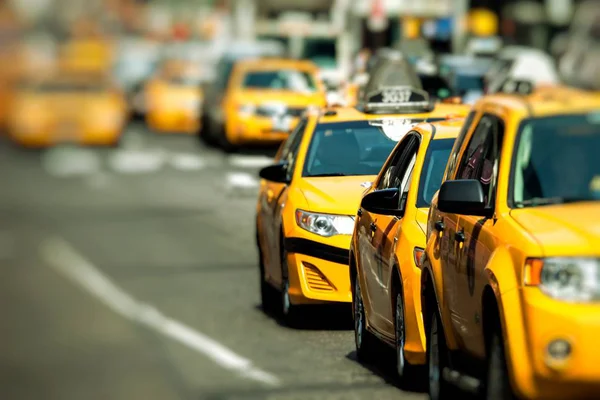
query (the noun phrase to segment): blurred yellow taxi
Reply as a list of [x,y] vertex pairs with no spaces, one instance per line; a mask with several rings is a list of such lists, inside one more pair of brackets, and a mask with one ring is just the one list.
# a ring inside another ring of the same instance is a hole
[[317,109],[326,105],[325,89],[318,77],[318,68],[313,62],[284,59],[255,59],[240,61],[235,65],[229,85],[224,97],[225,126],[218,132],[209,132],[210,135],[216,135],[217,142],[226,150],[233,150],[239,146],[249,143],[276,144],[285,140],[298,121],[301,115],[311,106]]
[[147,83],[144,91],[145,101],[147,105],[146,122],[152,130],[160,132],[173,132],[193,134],[200,129],[200,114],[202,106],[203,96],[201,85],[203,76],[200,67],[195,63],[187,61],[169,60],[163,64],[157,75]]
[[76,74],[70,72],[41,78],[30,78],[21,82],[17,87],[8,122],[8,135],[16,143],[29,147],[46,147],[65,142],[78,144],[101,145],[113,146],[118,144],[128,116],[127,106],[123,94],[112,85],[103,75],[91,74]]

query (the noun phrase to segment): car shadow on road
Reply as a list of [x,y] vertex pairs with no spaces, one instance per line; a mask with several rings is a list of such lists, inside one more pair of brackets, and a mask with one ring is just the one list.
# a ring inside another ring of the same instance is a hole
[[256,305],[255,308],[269,317],[273,319],[281,326],[287,329],[314,331],[343,331],[352,330],[353,326],[351,310],[351,306],[344,304],[336,305],[304,306],[299,312],[298,317],[293,326],[289,326],[279,317],[272,312],[264,310],[261,305]]
[[[414,382],[410,386],[401,384],[396,372],[396,363],[394,351],[389,347],[381,343],[376,343],[376,353],[373,361],[368,363],[359,361],[355,350],[347,354],[346,358],[357,363],[374,374],[381,377],[387,384],[394,386],[403,391],[415,393],[425,393],[427,390],[426,379],[423,380],[426,382]],[[424,367],[420,374],[427,374],[425,367]]]

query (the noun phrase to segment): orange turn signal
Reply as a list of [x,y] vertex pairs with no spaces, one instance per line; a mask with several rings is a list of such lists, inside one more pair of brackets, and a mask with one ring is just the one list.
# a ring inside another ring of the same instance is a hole
[[419,268],[423,267],[422,266],[422,259],[424,254],[424,250],[423,248],[415,247],[414,250],[414,259],[415,265]]
[[528,258],[525,263],[524,271],[523,280],[525,286],[537,286],[541,284],[541,274],[544,264],[543,259],[532,258]]

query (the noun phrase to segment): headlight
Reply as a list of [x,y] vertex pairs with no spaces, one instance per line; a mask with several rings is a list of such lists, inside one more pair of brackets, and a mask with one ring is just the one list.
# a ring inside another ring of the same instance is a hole
[[353,233],[354,225],[354,216],[313,213],[297,209],[296,212],[296,223],[302,228],[308,231],[324,237],[330,237],[336,235],[350,235]]
[[533,259],[528,259],[525,266],[524,275],[524,284],[527,286],[538,286],[544,293],[553,298],[565,301],[574,302],[588,302],[600,299],[600,259],[595,258],[555,257],[557,258]]
[[254,114],[256,110],[256,106],[251,104],[244,104],[240,106],[239,105],[238,112],[243,115],[249,116]]

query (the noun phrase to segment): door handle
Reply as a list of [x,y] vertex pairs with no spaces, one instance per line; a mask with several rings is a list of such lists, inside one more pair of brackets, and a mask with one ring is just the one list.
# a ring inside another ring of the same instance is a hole
[[373,222],[371,222],[370,227],[370,228],[372,232],[376,232],[377,230],[377,225]]
[[463,243],[465,240],[465,236],[463,230],[456,232],[454,236],[455,237],[455,241],[460,242],[458,243]]
[[362,212],[363,214],[362,208],[359,208],[357,212],[357,216],[360,217],[362,216]]
[[438,232],[443,232],[445,228],[445,226],[443,222],[443,220],[438,220],[440,221],[435,222],[434,227]]

